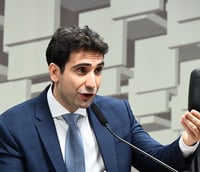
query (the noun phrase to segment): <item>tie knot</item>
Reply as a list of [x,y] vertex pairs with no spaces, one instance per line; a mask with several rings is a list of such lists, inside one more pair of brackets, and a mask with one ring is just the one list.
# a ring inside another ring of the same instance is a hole
[[73,126],[77,126],[77,122],[80,116],[80,114],[71,113],[63,115],[64,120],[65,120],[70,127]]

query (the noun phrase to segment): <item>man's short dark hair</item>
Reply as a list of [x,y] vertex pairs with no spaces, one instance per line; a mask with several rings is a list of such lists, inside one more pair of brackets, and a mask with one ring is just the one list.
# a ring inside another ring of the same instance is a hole
[[49,66],[50,63],[54,63],[60,67],[62,73],[64,70],[65,64],[68,62],[70,55],[72,52],[81,50],[88,51],[92,51],[97,52],[103,55],[104,56],[108,51],[108,44],[104,42],[102,37],[96,32],[92,31],[88,26],[83,26],[85,27],[81,28],[77,26],[72,26],[74,27],[62,27],[58,28],[52,37],[50,41],[46,50],[46,59]]

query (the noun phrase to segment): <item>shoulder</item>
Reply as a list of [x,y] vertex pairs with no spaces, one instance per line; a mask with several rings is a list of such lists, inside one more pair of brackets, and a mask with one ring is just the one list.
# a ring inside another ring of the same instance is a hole
[[106,96],[101,96],[97,95],[94,100],[93,103],[94,103],[100,108],[103,113],[108,114],[109,114],[110,117],[118,117],[118,119],[123,118],[125,119],[127,116],[127,119],[133,118],[133,115],[130,104],[128,102],[126,99],[120,99],[112,97]]
[[102,96],[96,95],[95,99],[94,99],[93,103],[100,105],[98,106],[103,106],[111,108],[115,108],[113,109],[117,108],[117,109],[122,107],[130,109],[130,106],[127,100],[125,99],[121,99],[113,97],[107,96]]
[[36,97],[32,98],[11,107],[4,112],[0,115],[0,120],[4,120],[6,121],[13,120],[17,120],[19,118],[26,118],[35,112],[35,109],[38,103],[39,104],[44,105],[44,103],[47,103],[46,96],[46,88],[41,94]]
[[105,101],[118,103],[122,103],[123,101],[127,101],[125,99],[121,99],[109,96],[104,96],[96,95],[94,99],[94,103],[101,103]]
[[7,115],[11,116],[13,114],[22,114],[23,111],[23,113],[33,105],[35,97],[34,99],[27,100],[23,102],[13,106],[14,107],[11,107],[1,114],[1,117],[7,116]]
[[[138,125],[138,124],[133,113],[132,112],[130,105],[126,99],[120,99],[112,97],[106,96],[99,96],[97,95],[94,100],[93,103],[95,103],[99,108],[99,109],[105,117],[107,120],[111,128],[115,128],[115,130],[118,134],[119,135],[123,137],[127,135],[133,127],[137,127]],[[89,108],[92,115],[92,110],[93,109]],[[123,131],[122,129],[123,127]]]

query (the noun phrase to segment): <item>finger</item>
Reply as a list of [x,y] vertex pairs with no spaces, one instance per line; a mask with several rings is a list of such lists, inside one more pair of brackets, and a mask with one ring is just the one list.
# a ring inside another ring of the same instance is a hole
[[186,119],[183,117],[182,116],[181,123],[185,130],[188,134],[189,135],[193,136],[194,138],[195,136],[195,135],[191,130],[191,126],[190,128],[189,122],[185,121],[188,119]]
[[191,110],[191,114],[197,118],[200,119],[200,113],[199,112],[195,110]]
[[194,145],[198,140],[194,134],[195,133],[191,132],[190,128],[188,128],[188,127],[182,120],[181,123],[183,126],[185,130],[182,134],[183,139],[184,143],[188,145],[189,146]]
[[195,137],[199,139],[200,139],[200,131],[198,127],[192,122],[194,121],[192,121],[185,116],[183,116],[181,122],[187,133],[193,137]]
[[[189,120],[188,121],[188,124],[191,125],[193,124],[194,126],[191,127],[196,128],[199,130],[200,130],[200,124],[199,113],[197,111],[193,111],[190,113],[186,113],[185,116],[185,121]],[[190,121],[192,124],[189,124]]]
[[196,137],[192,130],[190,128],[188,123],[184,121],[188,119],[184,119],[184,117],[182,117],[181,122],[182,126],[184,127],[185,131],[189,137],[194,138],[192,139],[196,139]]

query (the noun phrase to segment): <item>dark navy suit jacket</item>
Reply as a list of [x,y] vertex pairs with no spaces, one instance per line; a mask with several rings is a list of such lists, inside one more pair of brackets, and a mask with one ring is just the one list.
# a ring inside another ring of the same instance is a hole
[[[34,98],[12,108],[0,115],[0,172],[66,172],[64,163],[55,127],[53,120],[51,116],[47,101],[47,92],[48,88],[46,88],[38,97]],[[183,159],[181,152],[178,145],[178,139],[169,145],[163,146],[151,138],[141,127],[134,117],[127,101],[115,99],[110,97],[96,96],[94,101],[105,115],[111,128],[116,134],[154,156],[177,169],[182,169],[191,163],[192,155],[187,161]],[[143,155],[134,151],[128,146],[122,142],[116,139],[109,133],[107,129],[100,124],[90,106],[87,110],[88,112],[90,123],[94,131],[101,154],[105,165],[106,171],[111,172],[131,172],[131,166],[134,166],[141,171],[163,172],[166,170]]]

